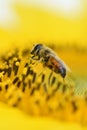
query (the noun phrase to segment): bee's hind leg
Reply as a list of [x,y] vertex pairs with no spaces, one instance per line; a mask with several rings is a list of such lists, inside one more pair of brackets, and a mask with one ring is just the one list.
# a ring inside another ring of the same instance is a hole
[[50,85],[51,78],[53,74],[53,72],[52,70],[48,78],[48,85]]

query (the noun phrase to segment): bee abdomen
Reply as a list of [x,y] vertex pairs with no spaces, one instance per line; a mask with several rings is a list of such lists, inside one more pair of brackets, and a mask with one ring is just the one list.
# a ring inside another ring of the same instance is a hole
[[61,68],[60,71],[62,77],[65,78],[66,74],[66,69],[65,68]]

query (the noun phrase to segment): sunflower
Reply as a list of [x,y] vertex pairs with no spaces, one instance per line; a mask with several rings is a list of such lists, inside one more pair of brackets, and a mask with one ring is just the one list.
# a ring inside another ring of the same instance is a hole
[[[84,33],[84,46],[79,44],[83,39],[83,37],[79,37],[80,33],[78,27],[82,26],[83,24],[82,20],[77,22],[73,20],[73,23],[66,19],[59,16],[55,16],[53,13],[49,13],[45,10],[40,9],[33,7],[26,8],[22,5],[17,5],[13,7],[17,11],[20,16],[21,21],[20,25],[15,25],[18,26],[11,30],[10,25],[8,30],[0,28],[0,36],[1,34],[0,42],[3,44],[0,44],[1,51],[0,52],[0,123],[1,121],[0,128],[3,129],[32,129],[30,130],[39,129],[56,129],[54,130],[61,129],[86,129],[87,127],[87,81],[86,83],[87,77],[86,75],[87,71],[87,60],[86,62],[87,54],[87,48],[85,43],[86,39]],[[37,61],[32,61],[35,63],[30,64],[30,51],[34,43],[38,43],[36,42],[40,42],[48,46],[52,49],[68,64],[71,69],[71,73],[67,74],[67,75],[64,81],[59,74],[52,73],[48,68],[44,68],[42,64]],[[70,44],[66,43],[66,35],[69,40]],[[72,36],[76,41],[78,43],[73,43]],[[70,35],[70,27],[73,32]],[[62,35],[61,28],[64,30]],[[67,26],[67,35],[66,32],[66,24]],[[57,34],[61,36],[59,39]],[[65,39],[62,39],[63,34]],[[45,22],[42,21],[44,17]],[[59,28],[58,22],[61,26]],[[74,34],[76,29],[76,34],[78,35]],[[54,27],[55,24],[55,29]]]

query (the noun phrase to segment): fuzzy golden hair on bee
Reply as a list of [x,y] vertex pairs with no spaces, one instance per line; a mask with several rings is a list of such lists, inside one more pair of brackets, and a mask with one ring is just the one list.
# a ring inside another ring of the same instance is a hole
[[59,58],[59,57],[53,50],[46,46],[40,43],[37,44],[33,46],[33,49],[32,47],[30,54],[31,52],[32,57],[30,57],[34,60],[41,61],[43,63],[44,67],[48,67],[50,69],[54,72],[61,75],[64,79],[65,77],[67,72],[70,72],[69,66],[68,68],[67,66],[64,62],[64,61]]

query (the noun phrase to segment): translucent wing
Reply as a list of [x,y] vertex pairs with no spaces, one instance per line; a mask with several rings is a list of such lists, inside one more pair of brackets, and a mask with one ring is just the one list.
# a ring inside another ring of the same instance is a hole
[[70,68],[69,68],[61,58],[51,49],[47,47],[46,48],[47,52],[48,50],[48,55],[55,58],[55,60],[59,63],[61,63],[59,64],[67,70],[65,71],[71,72]]

